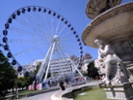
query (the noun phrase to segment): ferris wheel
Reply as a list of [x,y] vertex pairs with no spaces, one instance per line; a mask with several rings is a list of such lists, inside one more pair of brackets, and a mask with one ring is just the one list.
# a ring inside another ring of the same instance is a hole
[[76,55],[78,58],[78,64],[76,64],[76,66],[75,71],[76,69],[79,73],[78,68],[78,67],[82,65],[82,56],[83,52],[82,48],[82,44],[79,36],[72,25],[62,16],[54,11],[47,8],[36,6],[27,6],[29,7],[24,7],[17,10],[9,17],[5,25],[5,29],[3,31],[3,38],[4,48],[7,52],[7,57],[10,58],[11,64],[21,69],[21,66],[31,64],[35,61],[41,59],[43,59],[40,69],[37,75],[38,77],[42,77],[44,72],[45,71],[43,70],[48,71],[48,69],[46,70],[46,67],[50,66],[51,61],[55,59],[69,58],[73,55]]

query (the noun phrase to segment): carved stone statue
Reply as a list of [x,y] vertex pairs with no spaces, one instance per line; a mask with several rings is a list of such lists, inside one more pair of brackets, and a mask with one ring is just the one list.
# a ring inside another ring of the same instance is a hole
[[102,81],[107,85],[111,85],[111,84],[113,85],[124,82],[124,81],[127,82],[129,77],[128,71],[127,70],[122,62],[122,61],[115,53],[111,45],[102,43],[102,41],[97,39],[94,42],[97,44],[98,48],[98,59],[95,60],[95,68],[96,66],[99,70],[99,74],[103,75],[102,76]]

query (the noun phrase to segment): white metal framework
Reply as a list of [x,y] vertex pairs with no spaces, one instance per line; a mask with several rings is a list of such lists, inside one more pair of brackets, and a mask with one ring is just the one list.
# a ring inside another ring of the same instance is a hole
[[[78,68],[77,68],[78,65],[75,65],[74,62],[70,59],[70,57],[67,55],[67,53],[63,51],[63,49],[62,46],[60,45],[60,41],[59,41],[60,39],[59,39],[58,35],[56,35],[53,38],[51,43],[51,45],[41,65],[40,69],[39,70],[37,74],[37,78],[40,83],[42,80],[45,71],[45,76],[43,80],[45,82],[48,76],[48,73],[50,71],[50,65],[52,61],[52,57],[54,55],[55,52],[57,56],[57,59],[59,59],[59,60],[63,60],[63,59],[65,60],[65,62],[70,61],[71,64],[71,66],[69,66],[69,68],[71,68],[70,73],[72,71],[72,72],[75,72],[75,69],[81,76],[84,76],[80,73],[80,71],[78,70]],[[63,65],[61,65],[63,61],[58,62],[58,66],[61,68],[62,68]],[[56,72],[51,70],[51,75],[53,75],[53,72]],[[64,59],[66,57],[68,58],[68,60]],[[60,56],[63,55],[63,58]],[[68,67],[67,67],[68,68]],[[54,70],[54,69],[53,69]],[[66,70],[67,70],[67,69]]]

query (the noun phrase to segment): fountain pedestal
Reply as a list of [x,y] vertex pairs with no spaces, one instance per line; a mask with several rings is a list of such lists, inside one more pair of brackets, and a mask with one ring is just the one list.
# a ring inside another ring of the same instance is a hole
[[116,85],[105,87],[104,88],[106,95],[108,100],[132,100],[133,96],[131,91],[130,90],[131,84],[129,83],[125,83],[127,84],[120,85]]
[[[103,41],[103,43],[107,44],[111,44],[116,54],[122,61],[125,66],[124,67],[129,70],[130,74],[130,78],[125,81],[122,81],[121,84],[118,84],[104,87],[107,97],[110,100],[132,100],[133,98],[133,90],[132,83],[133,81],[130,79],[132,79],[133,69],[133,16],[133,2],[122,5],[119,5],[109,9],[96,16],[93,16],[94,19],[92,21],[85,29],[82,35],[82,39],[85,45],[87,45],[91,47],[98,48],[96,44],[94,42],[95,39],[98,39]],[[89,12],[88,16],[92,15],[91,16],[91,19],[93,14],[94,13],[90,14]],[[88,3],[91,3],[87,5],[89,5],[92,3],[90,2]],[[89,9],[90,5],[88,8]],[[87,12],[89,11],[88,9]],[[121,78],[122,80],[122,77]]]

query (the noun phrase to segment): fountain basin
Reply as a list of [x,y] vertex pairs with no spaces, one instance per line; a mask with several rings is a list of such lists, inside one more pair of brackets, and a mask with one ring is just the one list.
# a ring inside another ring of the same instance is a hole
[[97,38],[102,40],[103,42],[108,43],[112,43],[123,40],[128,40],[133,38],[133,9],[132,11],[133,7],[133,3],[129,3],[124,5],[113,7],[115,8],[111,8],[111,9],[106,11],[95,18],[85,29],[82,35],[82,39],[85,45],[87,45],[91,47],[97,48],[97,47],[94,42],[95,39]]
[[103,41],[103,43],[110,44],[114,47],[115,53],[124,61],[128,61],[133,62],[133,41],[132,44],[129,42],[132,38],[133,40],[133,3],[128,3],[126,4],[117,6],[108,10],[103,13],[99,15],[87,26],[83,32],[82,36],[82,40],[84,43],[84,44],[94,48],[98,48],[96,44],[94,42],[95,39],[99,39]]
[[93,19],[94,18],[105,11],[115,6],[120,4],[121,2],[121,0],[89,0],[86,6],[86,14],[88,17]]

